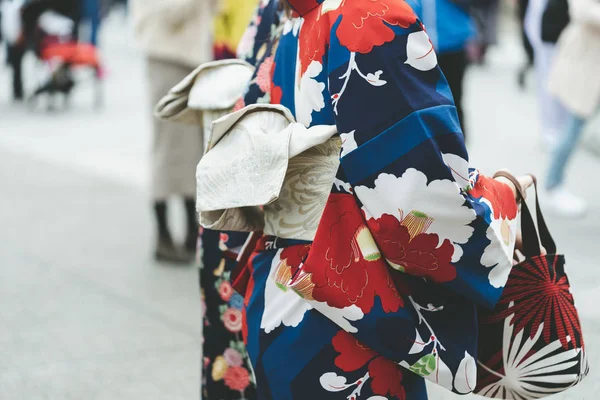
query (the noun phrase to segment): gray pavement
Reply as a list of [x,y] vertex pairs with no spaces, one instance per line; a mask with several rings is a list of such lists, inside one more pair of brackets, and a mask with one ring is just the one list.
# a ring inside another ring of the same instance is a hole
[[[145,94],[143,60],[134,47],[121,17],[115,15],[104,30],[104,56],[108,69],[105,110],[93,111],[90,88],[82,84],[70,111],[53,113],[10,104],[7,91],[8,73],[0,66],[0,400],[184,400],[198,399],[200,330],[197,273],[194,267],[177,268],[156,264],[151,257],[153,228],[147,187],[150,138],[147,98]],[[469,71],[467,101],[471,163],[488,173],[505,166],[518,173],[533,171],[542,176],[547,158],[539,139],[533,87],[522,93],[517,91],[514,74],[521,57],[516,36],[507,25],[500,44],[490,55],[489,65]],[[554,400],[593,400],[600,397],[597,369],[600,364],[600,270],[597,266],[595,248],[600,238],[600,188],[591,180],[600,170],[600,162],[582,151],[574,161],[569,174],[569,185],[589,201],[592,209],[586,218],[568,219],[549,218],[552,230],[562,251],[567,254],[569,273],[581,315],[592,367],[591,375],[579,386]],[[432,386],[430,399],[447,400],[459,398]],[[28,70],[36,69],[29,59]],[[173,220],[181,215],[175,210]]]

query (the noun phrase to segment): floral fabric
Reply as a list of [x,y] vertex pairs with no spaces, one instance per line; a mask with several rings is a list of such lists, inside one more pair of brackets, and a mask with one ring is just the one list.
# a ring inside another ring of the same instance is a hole
[[210,230],[202,230],[200,243],[203,250],[201,260],[200,283],[203,302],[203,334],[204,338],[203,351],[202,398],[208,400],[212,399],[227,400],[256,399],[255,383],[252,374],[242,335],[242,327],[243,297],[234,291],[230,282],[230,274],[236,263],[237,250],[244,244],[247,235],[239,232],[223,233]]
[[[477,306],[492,307],[498,302],[511,270],[518,210],[510,188],[470,168],[453,100],[427,33],[412,9],[402,0],[288,0],[294,11],[291,18],[282,18],[266,43],[247,93],[237,107],[257,102],[283,104],[304,126],[334,125],[342,138],[341,162],[313,242],[298,242],[279,237],[266,237],[251,260],[252,277],[246,293],[247,348],[254,369],[259,399],[426,399],[424,378],[462,395],[473,391],[477,382]],[[263,7],[279,16],[276,0]]]
[[[257,398],[254,380],[241,332],[242,328],[243,297],[233,291],[230,280],[231,273],[236,264],[237,254],[247,239],[247,233],[237,232],[221,232],[200,228],[199,243],[200,284],[203,303],[203,348],[202,399],[235,400],[241,399],[252,400]],[[262,57],[270,46],[270,38],[279,22],[279,7],[277,1],[265,1],[261,0],[248,28],[244,34],[238,47],[239,57],[252,64]],[[249,102],[256,102],[257,97],[264,97],[265,93],[261,93],[258,85],[253,85],[253,90],[249,90]]]

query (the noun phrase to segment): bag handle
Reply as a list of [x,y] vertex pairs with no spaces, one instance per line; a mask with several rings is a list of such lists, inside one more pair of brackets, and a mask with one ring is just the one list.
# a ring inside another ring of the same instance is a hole
[[[542,245],[546,250],[548,254],[556,254],[556,246],[547,226],[540,207],[539,200],[537,178],[532,174],[530,174],[533,180],[536,198],[535,202],[538,227],[537,229],[527,203],[524,201],[525,197],[519,182],[513,175],[505,171],[498,171],[493,178],[503,177],[512,182],[515,186],[519,197],[518,201],[521,201],[521,226],[523,245],[523,249],[524,255],[528,258],[539,256],[541,254],[540,243],[540,239]],[[538,237],[538,228],[539,230],[539,240]]]

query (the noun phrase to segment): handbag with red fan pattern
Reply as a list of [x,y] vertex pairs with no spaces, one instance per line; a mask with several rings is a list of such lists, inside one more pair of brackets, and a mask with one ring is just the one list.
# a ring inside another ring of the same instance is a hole
[[[534,176],[534,184],[536,192],[536,212],[539,234],[527,204],[523,200],[521,210],[521,227],[525,260],[513,267],[502,296],[495,309],[479,309],[479,333],[478,382],[475,393],[491,398],[523,400],[543,398],[566,390],[580,382],[587,375],[589,368],[579,318],[565,270],[565,257],[557,253],[555,243],[550,234],[542,214],[537,197],[537,183]],[[521,187],[513,175],[500,171],[496,176],[502,176],[512,181],[517,188]],[[542,255],[540,243],[548,252]]]

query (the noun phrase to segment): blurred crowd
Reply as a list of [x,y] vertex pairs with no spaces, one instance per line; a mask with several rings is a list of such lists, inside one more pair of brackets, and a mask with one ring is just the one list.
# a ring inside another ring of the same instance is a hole
[[115,4],[120,3],[127,4],[124,0],[0,0],[0,40],[6,43],[6,62],[12,70],[12,98],[17,102],[25,99],[23,68],[23,59],[27,51],[31,51],[45,64],[47,76],[31,96],[31,100],[43,93],[52,94],[61,93],[68,97],[75,84],[71,71],[72,66],[89,66],[94,70],[98,79],[101,77],[101,69],[97,53],[98,37],[102,19]]

